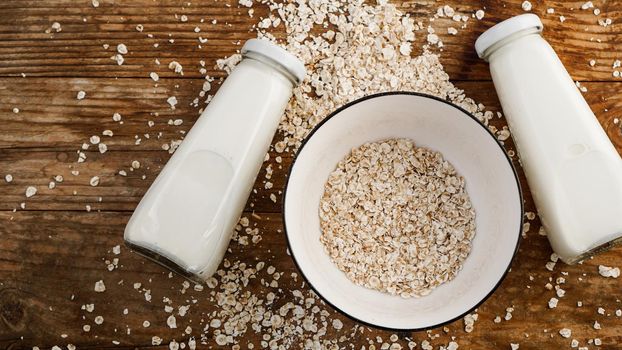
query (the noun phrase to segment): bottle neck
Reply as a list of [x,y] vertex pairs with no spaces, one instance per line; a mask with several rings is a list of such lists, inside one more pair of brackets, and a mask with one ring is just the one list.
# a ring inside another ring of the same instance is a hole
[[482,58],[487,61],[489,61],[489,58],[497,51],[508,44],[521,38],[526,36],[535,34],[540,35],[540,28],[534,27],[519,31],[497,42],[484,51]]
[[246,52],[243,57],[246,59],[251,59],[262,63],[266,65],[280,73],[291,82],[293,87],[297,86],[300,83],[294,75],[288,70],[276,61],[270,58],[260,54],[253,52]]

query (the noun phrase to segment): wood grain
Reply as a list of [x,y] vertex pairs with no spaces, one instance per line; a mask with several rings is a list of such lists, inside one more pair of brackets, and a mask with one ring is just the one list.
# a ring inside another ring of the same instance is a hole
[[[0,182],[0,210],[11,210],[26,202],[26,210],[84,210],[87,203],[94,210],[115,211],[132,211],[171,155],[161,149],[161,144],[180,137],[179,131],[188,131],[198,115],[198,110],[180,102],[180,107],[173,111],[160,105],[169,95],[165,86],[180,86],[175,91],[180,101],[191,101],[201,89],[201,80],[181,80],[163,81],[154,92],[153,81],[146,79],[121,79],[120,83],[105,79],[86,79],[94,82],[81,82],[92,91],[86,100],[76,101],[74,94],[75,79],[55,79],[56,83],[52,89],[40,78],[24,79],[15,77],[18,81],[26,80],[22,85],[6,84],[4,89],[0,89],[0,102],[21,107],[20,114],[5,110],[0,113],[0,122],[6,132],[0,133],[0,175],[11,174],[15,177],[12,183]],[[247,206],[247,211],[279,212],[281,207],[281,193],[292,158],[290,153],[279,154],[272,149],[269,160],[264,165]],[[584,95],[610,138],[622,154],[622,128],[614,123],[614,119],[622,115],[622,95],[609,93],[620,83],[598,82],[584,84],[588,90]],[[500,110],[492,82],[458,82],[457,86],[493,111]],[[77,163],[77,150],[92,135],[100,135],[104,129],[114,130],[114,137],[101,137],[110,149],[102,155],[92,145],[85,163]],[[27,200],[24,195],[26,186],[35,185],[39,190],[36,196]],[[46,188],[55,175],[62,175],[65,181],[53,189]],[[124,125],[113,122],[111,116],[116,111],[124,116]],[[181,126],[169,126],[167,120],[181,118],[185,121]],[[94,176],[100,176],[100,185],[96,187],[89,186],[89,179]],[[494,118],[491,124],[499,128],[506,125],[504,119]],[[141,168],[133,171],[130,166],[133,160],[141,161]],[[271,179],[265,179],[267,165],[275,171]],[[152,135],[163,134],[160,139],[143,137],[145,133]],[[139,146],[134,143],[136,134],[144,140]],[[267,180],[273,184],[271,191],[264,188]],[[47,103],[43,96],[54,96],[53,101]],[[146,111],[161,111],[158,118]],[[144,120],[157,121],[152,128]],[[119,170],[125,170],[129,176],[118,175]],[[270,194],[276,194],[277,202],[270,200]],[[507,149],[514,149],[509,139]],[[80,175],[75,176],[70,172],[78,170]],[[281,164],[275,161],[277,157],[283,158]],[[0,83],[14,78],[4,78]],[[62,93],[56,93],[58,87]]]
[[[244,40],[255,36],[252,26],[269,11],[264,6],[256,5],[253,19],[235,1],[139,0],[100,0],[100,8],[92,8],[90,0],[16,0],[0,2],[0,349],[49,348],[73,343],[80,349],[167,349],[169,340],[186,341],[185,326],[192,326],[191,336],[199,337],[216,309],[212,290],[180,292],[183,279],[123,248],[119,256],[112,254],[112,247],[122,244],[123,229],[133,210],[170,155],[161,149],[163,143],[180,138],[194,123],[204,102],[190,106],[202,88],[201,59],[209,75],[221,79],[225,74],[215,68],[216,60],[234,53]],[[461,349],[508,349],[510,343],[520,343],[520,349],[568,349],[570,340],[559,337],[558,330],[567,326],[582,346],[597,336],[603,343],[598,349],[618,349],[622,339],[622,319],[613,313],[622,307],[619,280],[599,277],[597,265],[622,266],[622,248],[617,248],[573,267],[559,263],[551,273],[543,267],[552,253],[546,238],[537,234],[540,224],[536,218],[522,241],[511,271],[496,292],[479,308],[474,333],[466,334],[461,320],[431,332],[399,333],[402,346],[410,336],[418,343],[436,333],[440,337],[431,341],[437,348],[456,337]],[[602,11],[600,17],[580,8],[583,1],[532,1],[534,12],[543,18],[546,36],[572,75],[589,90],[583,94],[616,147],[622,154],[622,128],[613,121],[622,117],[621,79],[612,76],[614,59],[621,59],[622,3],[618,1],[593,1]],[[270,152],[245,209],[252,225],[259,227],[263,239],[256,245],[231,244],[225,261],[252,264],[262,260],[284,273],[277,287],[267,287],[265,269],[243,289],[259,295],[275,292],[277,301],[267,309],[273,310],[291,300],[293,290],[311,293],[287,251],[281,216],[281,194],[293,155]],[[500,109],[486,65],[472,52],[475,37],[499,20],[522,13],[520,0],[485,1],[467,0],[451,4],[458,12],[470,15],[477,9],[486,9],[484,20],[470,19],[457,36],[446,35],[447,27],[460,25],[443,17],[430,23],[445,43],[440,56],[451,79],[468,95],[495,112]],[[328,306],[321,306],[346,325],[341,332],[329,326],[326,338],[339,339],[341,349],[368,347],[379,336],[388,342],[390,332],[364,327],[355,336],[347,332],[356,324]],[[398,7],[426,25],[442,2],[423,0],[401,2]],[[101,136],[109,150],[102,155],[91,146],[85,163],[76,163],[78,149],[93,135],[101,135],[103,130],[113,130],[114,137]],[[178,329],[167,328],[163,297],[171,297],[174,306],[194,303],[186,317],[178,317]],[[548,309],[547,301],[556,294],[544,285],[564,276],[566,295],[555,310]],[[110,59],[118,43],[125,43],[130,50],[122,67]],[[536,211],[518,162],[515,158],[525,195],[525,210]],[[258,349],[262,334],[249,332],[238,339],[243,348],[252,341]],[[514,307],[513,319],[497,324],[492,321],[509,307]],[[174,59],[184,65],[184,76],[175,75],[166,65]],[[265,168],[273,167],[272,190],[265,190]],[[137,282],[152,293],[150,302],[132,285]],[[25,187],[34,185],[40,190],[33,198],[25,199]],[[108,272],[105,261],[119,257],[119,268]],[[46,186],[59,173],[65,180],[52,190]],[[107,292],[94,293],[94,283],[103,278]],[[615,24],[605,28],[597,24],[597,18],[612,18]],[[55,21],[62,24],[62,32],[44,33]],[[217,348],[210,330],[203,348]],[[180,101],[174,111],[165,101],[173,95]],[[416,47],[424,44],[426,30],[418,31]],[[151,346],[153,335],[163,337],[163,346]],[[93,314],[80,309],[82,304],[95,303]],[[90,177],[101,176],[99,187],[89,186]],[[307,333],[291,341],[299,345],[313,334]],[[111,119],[114,112],[123,115],[123,126]],[[129,171],[132,160],[140,160],[140,169]],[[495,118],[491,124],[499,128],[505,125],[505,120]],[[97,314],[105,317],[102,326],[92,322]],[[161,78],[157,83],[149,78],[149,72],[157,72]],[[8,172],[15,177],[11,184],[1,180]],[[180,127],[167,124],[173,119],[184,119]],[[75,96],[82,89],[88,98],[78,101]],[[209,39],[200,49],[198,36]],[[595,320],[602,324],[602,330],[593,330]],[[90,333],[81,329],[86,323],[92,326]],[[597,314],[597,307],[605,307],[605,315]],[[139,23],[145,27],[143,33],[134,29]],[[555,8],[555,14],[546,14],[546,8]],[[144,320],[152,322],[148,329],[142,326]],[[181,22],[180,15],[188,15],[188,22]],[[119,170],[127,170],[128,176],[119,176]],[[514,149],[510,139],[505,147]],[[215,81],[211,94],[219,87]],[[276,203],[268,197],[274,192]]]
[[[5,107],[0,109],[0,121],[2,129],[0,136],[0,150],[12,150],[23,149],[72,152],[77,151],[84,142],[88,143],[90,135],[99,135],[110,151],[161,151],[162,144],[183,137],[199,115],[200,108],[205,107],[204,98],[199,98],[204,79],[161,79],[156,83],[148,78],[133,78],[119,79],[97,78],[0,78],[0,104]],[[583,94],[610,137],[618,147],[622,146],[622,128],[614,123],[615,118],[622,119],[622,95],[614,93],[622,86],[622,82],[589,82],[583,84],[588,90]],[[491,82],[457,81],[456,85],[465,91],[466,95],[485,105],[490,111],[502,111]],[[165,100],[170,96],[176,96],[179,102],[174,111]],[[168,125],[169,120],[182,119],[184,124],[178,126]],[[122,115],[122,125],[112,120],[114,112]],[[76,95],[82,89],[88,96],[82,100],[77,100]],[[101,136],[104,130],[113,130],[114,137]],[[492,123],[501,128],[504,122],[495,118]],[[196,97],[200,100],[198,107],[190,106]],[[213,83],[211,93],[216,93],[219,84]],[[19,108],[20,112],[16,114],[12,112],[12,108]],[[77,159],[77,155],[68,155],[71,160]],[[140,145],[136,145],[136,138],[141,139]],[[147,121],[153,121],[154,125],[150,127]],[[95,152],[95,147],[91,146],[90,150]]]
[[[69,77],[147,77],[152,70],[163,76],[173,77],[174,73],[165,66],[173,59],[183,64],[186,77],[199,77],[199,60],[210,62],[206,67],[210,76],[222,77],[224,73],[213,69],[215,61],[233,53],[243,41],[254,36],[251,29],[258,19],[268,13],[265,7],[256,6],[254,18],[249,18],[246,8],[238,8],[236,0],[191,2],[190,6],[183,0],[150,1],[146,0],[106,1],[100,0],[100,8],[93,8],[88,1],[51,0],[47,1],[15,0],[0,3],[0,71],[0,76],[18,76],[22,73],[32,76]],[[614,81],[612,63],[621,56],[616,49],[622,33],[619,26],[602,27],[597,23],[598,18],[619,18],[622,14],[622,3],[615,1],[595,2],[603,13],[596,17],[591,10],[580,10],[581,1],[532,1],[534,8],[532,12],[542,16],[546,29],[545,36],[551,43],[574,78],[583,81]],[[460,80],[490,80],[486,64],[475,56],[473,45],[476,37],[486,29],[501,20],[524,12],[518,0],[487,1],[467,0],[452,4],[461,14],[471,16],[477,9],[486,9],[486,16],[480,21],[470,18],[464,31],[458,36],[446,35],[446,28],[450,26],[460,28],[460,24],[447,19],[436,19],[432,25],[440,35],[445,44],[444,50],[452,54],[443,56],[443,63],[451,77]],[[400,9],[426,24],[442,3],[429,0],[400,3]],[[125,64],[119,67],[111,58],[118,43],[125,43],[129,49]],[[54,21],[62,24],[62,32],[44,33]],[[423,43],[427,33],[421,30],[417,36],[419,45]],[[209,39],[200,49],[198,37]],[[592,59],[598,62],[593,69],[587,63]],[[143,32],[138,32],[135,28],[139,23],[144,26]],[[182,14],[188,15],[188,22],[179,21]],[[547,8],[555,8],[555,14],[546,14]],[[159,66],[153,62],[156,57],[163,63]],[[194,33],[195,26],[200,26],[201,32]],[[558,17],[563,15],[567,20],[562,23]],[[110,49],[104,49],[102,44],[110,44]]]
[[[184,279],[177,276],[169,277],[167,270],[138,256],[124,248],[119,256],[111,254],[112,247],[122,243],[122,232],[130,213],[87,213],[34,211],[0,212],[0,221],[10,223],[3,232],[0,247],[0,273],[3,277],[0,289],[0,344],[7,348],[25,348],[32,345],[48,347],[57,344],[73,343],[85,348],[110,347],[113,340],[119,340],[121,350],[148,345],[153,335],[158,335],[166,341],[189,339],[183,332],[187,324],[200,331],[203,322],[214,309],[209,288],[202,292],[189,291],[183,295],[178,294]],[[474,333],[465,334],[461,320],[450,324],[447,333],[439,329],[432,331],[442,336],[435,344],[447,343],[450,336],[457,336],[461,347],[469,349],[486,349],[509,348],[509,342],[519,342],[522,349],[567,348],[569,341],[558,336],[557,331],[565,326],[573,329],[573,337],[582,341],[595,337],[602,339],[605,349],[614,349],[622,339],[622,322],[612,312],[621,307],[618,280],[601,278],[597,272],[598,264],[619,264],[620,248],[601,255],[580,265],[558,265],[552,273],[543,268],[551,252],[546,238],[533,232],[538,225],[534,222],[534,228],[522,242],[511,271],[496,293],[478,309],[479,316]],[[258,283],[261,278],[269,278],[263,270],[247,288],[261,294],[272,292],[278,296],[274,308],[291,299],[291,290],[308,290],[301,279],[294,280],[290,274],[298,271],[286,250],[280,214],[261,214],[261,221],[251,217],[251,225],[257,224],[264,233],[263,240],[256,246],[231,245],[225,260],[252,263],[260,260],[284,273],[276,289]],[[163,296],[172,298],[174,306],[185,304],[187,300],[197,299],[187,316],[178,318],[178,329],[166,328]],[[544,288],[549,278],[566,277],[563,287],[567,292],[555,310],[548,310],[547,301],[555,293]],[[365,328],[363,333],[346,339],[342,344],[367,344],[367,338],[381,337],[386,340],[392,333]],[[143,294],[133,288],[135,281],[152,291],[152,302],[146,302]],[[508,307],[514,307],[512,320],[496,324],[492,321],[497,315],[504,316]],[[103,260],[120,258],[119,268],[109,273]],[[404,336],[413,337],[418,343],[427,337],[425,332],[400,334],[404,346]],[[104,293],[93,292],[94,282],[104,279],[107,288]],[[330,313],[343,320],[346,330],[355,324],[327,306]],[[258,335],[251,332],[240,341],[259,343]],[[80,310],[82,304],[95,303],[95,311],[90,313]],[[105,320],[100,327],[92,322],[96,315],[103,315]],[[602,324],[603,330],[594,331],[591,327],[596,319]],[[93,325],[89,333],[80,331],[83,324]],[[606,315],[596,314],[596,308],[605,307]],[[342,335],[329,327],[329,337]],[[149,328],[141,327],[144,320],[152,322]],[[576,301],[583,301],[583,308],[576,308]],[[128,315],[122,315],[125,308],[129,310]],[[60,334],[68,334],[65,341]],[[125,334],[129,326],[131,335]]]
[[[13,175],[13,180],[10,184],[0,179],[0,210],[12,210],[20,207],[21,203],[26,202],[26,210],[85,210],[85,205],[90,205],[92,210],[115,211],[132,211],[169,158],[169,153],[162,151],[112,151],[103,155],[96,152],[90,152],[85,163],[77,164],[73,152],[37,152],[19,150],[15,151],[0,151],[0,167],[3,179],[5,172]],[[282,163],[266,162],[254,186],[255,190],[252,194],[247,205],[247,211],[280,212],[281,206],[281,193],[285,183],[285,176],[292,161],[291,157],[284,157]],[[24,194],[27,186],[34,186],[38,188],[37,195],[27,199]],[[60,173],[63,177],[63,183],[57,183],[55,189],[49,189],[48,184]],[[274,170],[274,174],[270,180],[265,178],[266,168],[269,164]],[[101,180],[97,187],[90,186],[89,181],[93,176],[98,176]],[[141,168],[132,171],[131,164],[135,160],[141,161]],[[265,190],[265,184],[269,180],[273,185],[273,189]],[[273,202],[270,198],[270,194],[277,195],[277,201]],[[126,170],[127,176],[118,175],[120,170]],[[79,175],[72,175],[71,170],[79,170]]]

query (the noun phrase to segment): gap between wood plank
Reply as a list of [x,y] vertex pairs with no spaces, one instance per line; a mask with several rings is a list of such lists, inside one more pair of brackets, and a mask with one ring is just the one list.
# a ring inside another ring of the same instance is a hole
[[[92,214],[105,213],[121,213],[125,214],[127,213],[131,213],[135,210],[122,210],[124,209],[116,210],[99,210],[88,212],[84,209],[80,210],[70,209],[21,209],[14,211],[11,209],[6,210],[0,209],[0,213],[9,213],[32,212],[55,212],[78,213],[88,213]],[[246,211],[242,212],[242,215],[253,215],[253,214],[261,216],[263,214],[273,215],[274,214],[281,214],[284,212],[282,210],[276,211],[268,211],[264,210],[260,212],[252,211]]]
[[[130,79],[152,79],[148,76],[137,75],[113,77],[115,76],[102,76],[98,75],[78,76],[48,75],[28,75],[25,77],[18,75],[6,75],[0,74],[0,79],[16,79],[20,80],[25,79],[89,79],[111,79],[115,80]],[[177,76],[173,77],[165,76],[160,76],[158,80],[197,80],[201,81],[206,80],[202,77],[184,76]],[[611,83],[618,84],[622,83],[621,79],[613,80],[591,80],[573,79],[573,81],[583,83]],[[491,79],[451,79],[450,77],[449,82],[489,83],[494,81]],[[226,78],[227,75],[223,72],[222,77]],[[221,76],[212,75],[215,78],[220,78]]]

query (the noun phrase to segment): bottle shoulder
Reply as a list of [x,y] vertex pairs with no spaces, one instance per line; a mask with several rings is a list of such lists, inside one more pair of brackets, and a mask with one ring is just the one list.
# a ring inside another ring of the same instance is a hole
[[284,75],[275,67],[260,61],[248,58],[244,58],[235,66],[223,84],[223,88],[226,85],[235,85],[239,84],[246,85],[257,85],[265,86],[266,84],[283,86],[283,89],[289,93],[293,90],[294,86],[290,79]]
[[514,60],[512,61],[524,60],[523,61],[544,59],[548,57],[557,57],[553,49],[543,37],[538,34],[533,34],[531,35],[523,36],[502,44],[489,54],[488,60],[491,65],[500,60]]

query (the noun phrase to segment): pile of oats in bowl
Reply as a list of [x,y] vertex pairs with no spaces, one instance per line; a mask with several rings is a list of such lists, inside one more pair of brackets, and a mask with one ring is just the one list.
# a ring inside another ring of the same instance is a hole
[[339,269],[355,284],[405,298],[427,295],[437,286],[454,278],[460,270],[471,249],[471,241],[475,234],[475,214],[463,178],[439,152],[416,146],[410,139],[389,139],[383,141],[368,143],[352,150],[337,166],[328,178],[320,204],[321,241],[327,253]]

